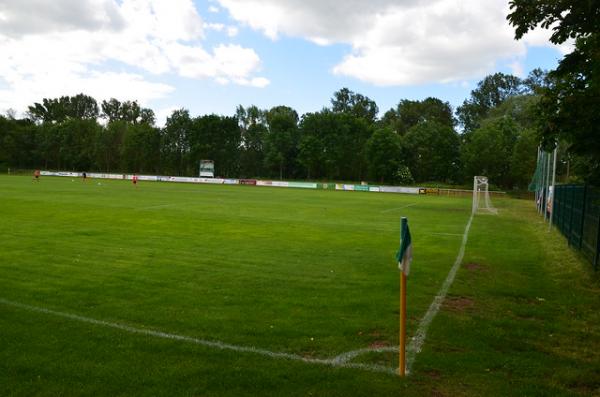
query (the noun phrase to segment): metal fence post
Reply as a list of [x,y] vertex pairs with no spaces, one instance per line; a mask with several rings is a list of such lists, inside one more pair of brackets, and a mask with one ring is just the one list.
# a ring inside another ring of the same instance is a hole
[[585,220],[586,212],[586,203],[588,194],[587,193],[589,187],[587,186],[590,186],[586,184],[583,188],[583,197],[581,202],[582,206],[581,213],[581,224],[579,232],[579,240],[578,249],[580,249],[581,251],[581,247],[583,243],[583,237]]
[[[599,264],[600,260],[600,209],[597,213],[598,218],[596,234],[597,237],[595,254],[593,263],[595,272],[596,271],[598,271]],[[599,208],[600,206],[600,202],[598,206]]]

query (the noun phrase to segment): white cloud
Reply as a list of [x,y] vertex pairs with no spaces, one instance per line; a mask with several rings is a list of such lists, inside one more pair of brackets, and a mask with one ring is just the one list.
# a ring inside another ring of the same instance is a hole
[[527,33],[523,38],[523,40],[526,44],[530,46],[547,47],[553,47],[558,49],[560,53],[564,55],[571,52],[574,48],[574,40],[570,39],[563,43],[559,45],[555,45],[550,42],[550,37],[552,33],[552,25],[549,29],[536,29]]
[[228,26],[227,29],[227,35],[230,37],[236,37],[239,32],[238,28],[235,26]]
[[217,7],[213,5],[211,5],[210,7],[209,5],[208,11],[212,13],[216,13],[220,12],[220,9]]
[[508,5],[507,0],[408,0],[400,2],[396,0],[349,0],[345,1],[331,0],[219,0],[220,5],[227,10],[233,18],[275,40],[282,35],[305,38],[319,45],[338,43],[351,45],[352,50],[332,70],[334,74],[350,76],[379,85],[408,85],[426,83],[460,81],[466,79],[479,78],[493,70],[498,62],[516,62],[525,56],[528,45],[540,45],[542,42],[537,31],[530,40],[514,41],[514,28],[507,23]]
[[166,106],[168,107],[159,108],[159,109],[155,111],[156,123],[157,127],[164,127],[166,123],[167,118],[171,116],[173,112],[173,111],[178,110],[185,107],[181,106]]
[[219,32],[224,32],[226,33],[228,37],[235,37],[239,33],[239,29],[235,26],[226,26],[225,24],[219,23],[205,23],[204,26],[205,29],[214,31]]
[[73,29],[96,30],[101,28],[110,29],[120,29],[125,23],[119,12],[118,5],[114,1],[96,0],[89,0],[85,1],[75,0],[49,1],[45,0],[3,0],[0,4],[0,30],[4,35],[15,36],[26,34],[75,30]]
[[[161,98],[172,92],[174,88],[168,84],[148,82],[139,74],[107,72],[92,72],[90,73],[66,73],[58,79],[54,78],[44,79],[42,75],[37,75],[32,78],[23,78],[12,82],[11,89],[0,90],[0,109],[17,109],[22,112],[35,102],[40,102],[43,97],[57,97],[65,95],[75,95],[82,92],[98,99],[107,99],[113,97],[123,100],[138,99],[143,106],[152,100]],[[68,77],[63,81],[61,77]]]
[[507,66],[511,69],[511,73],[516,76],[521,78],[525,77],[525,73],[523,64],[520,60],[515,60]]
[[225,27],[225,25],[221,23],[205,23],[204,26],[206,29],[213,30],[219,32],[223,31],[223,30]]
[[24,111],[27,105],[44,98],[83,92],[99,99],[114,97],[138,100],[143,103],[169,95],[175,88],[160,81],[165,74],[176,74],[188,78],[224,80],[234,84],[261,86],[247,83],[262,78],[256,76],[261,64],[259,56],[252,49],[231,45],[219,45],[211,50],[204,49],[202,45],[205,29],[214,29],[229,32],[229,26],[214,24],[205,24],[191,0],[121,0],[54,0],[50,2],[43,0],[6,0],[0,4],[0,53],[4,54],[0,67],[0,84],[6,86],[0,93],[0,111],[9,107]]

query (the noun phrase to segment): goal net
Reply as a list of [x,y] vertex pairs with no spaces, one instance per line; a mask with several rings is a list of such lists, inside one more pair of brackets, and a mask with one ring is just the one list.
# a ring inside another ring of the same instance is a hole
[[472,209],[473,213],[480,211],[496,214],[497,210],[493,206],[490,199],[489,190],[488,178],[484,176],[474,176],[473,199],[473,205]]

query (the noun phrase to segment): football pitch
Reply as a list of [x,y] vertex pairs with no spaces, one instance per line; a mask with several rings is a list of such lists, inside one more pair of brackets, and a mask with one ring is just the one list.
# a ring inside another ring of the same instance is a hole
[[[509,199],[493,200],[499,215],[475,215],[467,241],[464,234],[471,215],[471,198],[255,187],[142,182],[136,187],[126,181],[44,178],[37,184],[27,177],[1,176],[0,185],[0,395],[308,395],[421,395],[438,391],[444,395],[512,392],[515,387],[530,395],[571,393],[562,378],[549,381],[543,377],[576,362],[553,362],[543,366],[539,359],[553,352],[538,339],[567,332],[567,320],[559,322],[549,303],[568,304],[558,292],[565,286],[538,272],[559,255],[544,245],[556,246],[560,239],[554,235],[548,242],[534,238],[537,231],[546,229],[527,202]],[[418,350],[410,354],[411,375],[404,381],[393,374],[398,366],[398,271],[394,256],[399,244],[400,216],[408,217],[413,243],[414,259],[408,285],[408,338],[422,331],[428,310],[433,320]],[[431,311],[466,240],[465,258],[447,298]],[[592,371],[594,355],[581,354],[579,365]],[[528,367],[528,372],[503,383],[508,364],[511,374]],[[590,293],[576,304],[597,305],[597,296]],[[588,312],[581,321],[593,323],[599,317]],[[571,252],[568,261],[580,263]],[[583,352],[586,338],[580,335]],[[530,339],[541,345],[528,346]],[[586,328],[598,332],[598,325]]]

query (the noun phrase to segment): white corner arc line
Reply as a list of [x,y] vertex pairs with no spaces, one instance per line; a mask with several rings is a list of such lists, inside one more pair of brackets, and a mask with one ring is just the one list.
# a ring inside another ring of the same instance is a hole
[[380,365],[365,364],[359,363],[352,363],[336,360],[336,358],[325,359],[304,357],[296,354],[277,352],[251,346],[245,346],[235,345],[219,341],[202,339],[154,330],[138,328],[122,324],[105,321],[69,313],[62,312],[12,301],[0,297],[0,303],[10,306],[26,310],[65,318],[81,322],[120,330],[132,333],[172,340],[183,341],[211,348],[222,350],[229,350],[244,353],[250,353],[265,356],[276,359],[284,359],[312,364],[317,364],[343,368],[351,368],[375,372],[385,373],[393,375],[397,374],[397,369]]
[[398,346],[385,346],[383,347],[367,348],[359,349],[343,353],[333,358],[334,363],[340,364],[347,363],[359,356],[363,354],[370,353],[394,352],[398,352],[399,348]]
[[407,373],[410,373],[417,355],[420,352],[426,337],[427,331],[432,321],[438,312],[443,302],[459,268],[464,256],[468,235],[474,214],[472,212],[465,228],[459,252],[454,263],[445,280],[426,313],[421,320],[415,333],[407,347]]

